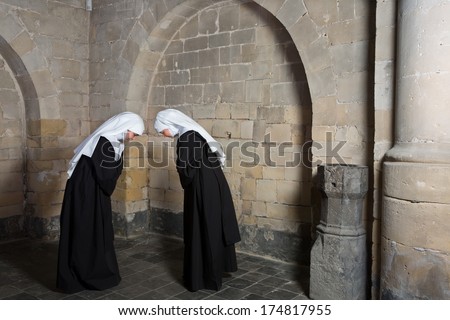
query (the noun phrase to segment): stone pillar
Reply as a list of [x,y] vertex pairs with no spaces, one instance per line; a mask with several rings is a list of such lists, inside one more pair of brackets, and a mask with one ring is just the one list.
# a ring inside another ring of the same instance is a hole
[[366,233],[363,226],[362,215],[363,199],[368,189],[368,168],[362,166],[327,165],[319,167],[318,176],[322,194],[321,207],[321,220],[317,230],[317,238],[313,246],[311,253],[310,280],[310,299],[365,299],[367,291],[367,274]]
[[400,0],[398,4],[397,82],[395,126],[395,145],[386,155],[383,171],[384,172],[383,209],[381,237],[381,261],[380,290],[382,299],[450,299],[450,115],[448,110],[450,103],[450,0]]

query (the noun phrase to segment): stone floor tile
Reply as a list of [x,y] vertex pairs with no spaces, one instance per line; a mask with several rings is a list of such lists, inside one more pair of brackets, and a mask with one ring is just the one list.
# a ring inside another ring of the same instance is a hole
[[7,297],[16,295],[22,293],[22,290],[10,285],[6,285],[4,286],[0,286],[0,299],[3,299]]
[[32,286],[27,288],[23,290],[24,292],[29,294],[33,296],[37,296],[42,295],[47,293],[52,292],[52,290],[46,286],[39,284]]
[[148,280],[152,274],[151,271],[151,269],[147,269],[147,270],[137,272],[126,277],[127,281],[137,283]]
[[154,266],[153,264],[146,261],[143,261],[141,260],[127,266],[129,268],[136,271],[141,271],[152,268]]
[[127,297],[124,296],[116,292],[113,292],[105,296],[101,297],[101,300],[127,300]]
[[284,300],[288,300],[292,299],[297,296],[297,293],[296,293],[281,289],[275,289],[275,290],[270,292],[263,296],[266,297],[269,299]]
[[305,295],[301,294],[299,294],[297,295],[290,300],[310,300],[310,298]]
[[247,294],[245,291],[237,289],[238,288],[229,287],[228,288],[224,288],[219,291],[215,294],[214,293],[214,297],[218,297],[223,298],[227,300],[238,300],[247,295]]
[[2,299],[5,300],[37,300],[38,298],[32,295],[23,292],[12,296],[9,296],[5,298]]
[[154,277],[143,281],[140,284],[143,286],[148,288],[152,290],[156,290],[167,285],[171,283],[171,281],[163,279],[159,277]]
[[166,300],[170,298],[170,296],[158,290],[152,290],[136,297],[133,299],[140,300]]
[[264,279],[264,284],[268,286],[277,287],[283,286],[289,282],[290,281],[286,279],[280,278],[277,276],[272,276]]
[[128,298],[129,299],[133,299],[138,296],[148,292],[151,291],[149,288],[143,286],[139,283],[136,284],[136,285],[123,288],[122,289],[114,290],[114,292],[118,293]]
[[183,292],[185,292],[187,291],[181,283],[177,282],[173,282],[169,284],[160,288],[157,290],[171,297],[175,296]]
[[227,282],[227,285],[234,288],[240,289],[244,289],[254,284],[254,282],[241,277],[242,278],[237,278]]
[[206,299],[219,300],[223,299],[232,300],[238,299],[257,300],[262,299],[269,300],[308,299],[307,294],[309,287],[309,266],[298,266],[237,252],[238,272],[224,273],[221,291],[201,290],[197,292],[190,292],[182,285],[183,259],[183,240],[165,237],[161,235],[151,234],[145,237],[129,240],[116,238],[115,245],[122,281],[118,286],[104,291],[93,291],[87,290],[74,294],[66,294],[56,290],[56,273],[58,242],[23,239],[6,243],[0,243],[0,299],[44,299],[48,300],[65,299],[97,299],[112,300],[145,299],[197,300]]
[[211,294],[203,291],[201,291],[193,292],[185,291],[173,297],[176,299],[187,300],[201,300],[205,298]]
[[38,299],[43,300],[59,300],[64,298],[68,296],[68,294],[61,292],[55,291],[51,291],[38,296],[37,297]]
[[250,272],[249,270],[243,268],[238,265],[238,270],[234,272],[232,272],[230,273],[231,277],[232,277],[236,278],[241,276]]
[[246,274],[245,275],[245,279],[253,282],[254,283],[261,281],[262,281],[267,278],[270,277],[269,275],[257,272],[250,272]]
[[255,294],[264,295],[274,290],[274,287],[269,286],[265,285],[260,282],[249,287],[245,288],[245,291]]
[[247,295],[240,299],[243,300],[268,300],[268,298],[257,294],[255,294],[251,293]]
[[266,266],[263,266],[255,270],[256,272],[263,273],[268,275],[273,276],[281,272],[280,270],[275,268]]
[[238,262],[239,269],[240,268],[242,268],[249,271],[250,272],[254,271],[257,269],[261,268],[261,264],[249,261],[247,261],[243,260],[242,262]]
[[79,295],[80,294],[70,294],[72,295],[68,295],[61,300],[88,300],[88,299],[84,297]]
[[101,291],[97,290],[85,290],[81,292],[77,293],[77,295],[89,300],[98,299],[111,293],[112,293],[112,289],[108,289],[106,290]]
[[306,284],[295,281],[289,281],[289,282],[279,287],[282,289],[294,292],[300,292],[304,293],[309,291],[306,290],[308,289]]

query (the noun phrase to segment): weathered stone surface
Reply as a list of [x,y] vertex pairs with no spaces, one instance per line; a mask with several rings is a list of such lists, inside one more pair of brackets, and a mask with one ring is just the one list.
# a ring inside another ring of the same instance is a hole
[[362,209],[363,199],[368,189],[368,167],[329,165],[319,166],[318,174],[320,187],[322,192],[321,211],[321,219],[320,224],[317,228],[317,237],[311,251],[311,278],[310,297],[314,299],[365,299],[367,295],[367,272],[366,233],[362,225]]
[[309,262],[309,256],[308,251],[311,245],[311,240],[309,234],[310,224],[302,224],[297,232],[298,233],[291,233],[273,230],[266,228],[260,228],[250,225],[241,225],[240,230],[241,236],[243,240],[238,244],[238,249],[284,261],[296,262],[307,265]]
[[221,32],[225,31],[229,31],[237,29],[239,26],[239,8],[236,6],[229,6],[220,9],[218,18],[219,22],[219,31]]
[[[17,104],[5,106],[4,98],[1,112],[5,118],[15,118],[24,104],[25,118],[20,120],[29,138],[25,142],[7,137],[11,132],[16,136],[18,125],[1,123],[2,147],[26,142],[32,173],[61,175],[65,165],[53,163],[70,159],[73,147],[110,115],[126,109],[145,113],[150,123],[157,111],[168,106],[180,106],[194,113],[199,122],[226,142],[229,129],[216,121],[229,119],[233,138],[262,141],[269,124],[291,124],[289,139],[299,145],[312,136],[315,142],[327,143],[327,132],[338,141],[351,140],[359,144],[345,149],[345,160],[377,166],[373,178],[375,203],[381,191],[381,174],[399,176],[399,170],[383,171],[379,164],[392,143],[394,132],[393,112],[394,96],[405,102],[408,126],[401,115],[397,117],[403,140],[418,141],[420,149],[437,141],[443,142],[440,149],[445,151],[449,125],[446,108],[448,80],[448,7],[441,1],[414,1],[408,12],[428,12],[431,18],[418,20],[423,33],[408,27],[397,38],[397,0],[366,1],[304,0],[265,0],[232,2],[202,1],[100,1],[90,13],[84,9],[84,0],[57,1],[33,0],[2,0],[0,6],[0,54],[7,62],[19,86]],[[242,197],[256,197],[256,180],[273,180],[274,188],[284,185],[281,171],[267,171],[261,167],[241,168],[237,156],[228,172],[237,204],[251,214],[243,220],[245,225],[256,222],[255,216],[261,217],[258,227],[285,228],[287,223],[276,219],[291,207],[275,202],[245,200],[247,204],[241,204]],[[391,181],[385,185],[389,195],[411,201],[408,205],[386,206],[390,211],[405,208],[418,216],[431,209],[442,214],[436,221],[445,221],[446,184],[447,173],[439,174],[430,166],[426,171],[403,176],[404,190]],[[148,195],[143,179],[137,179],[138,188],[132,188],[132,180],[124,184],[123,199],[136,199],[118,204],[117,212],[144,212],[149,201],[157,206],[175,208],[181,206],[176,193],[154,188]],[[403,92],[420,93],[411,100],[395,91],[394,66],[396,39],[412,40],[420,35],[420,46],[406,46],[415,58],[398,75],[409,86]],[[310,180],[315,171],[304,170],[309,178],[303,176],[303,168],[286,169],[284,180],[293,181]],[[397,222],[402,226],[432,228],[432,220],[422,224],[415,218],[402,223],[409,216],[403,213],[396,217],[405,216]],[[0,160],[20,159],[21,149],[0,149]],[[36,214],[47,216],[58,211],[55,207],[34,207]],[[240,191],[243,177],[255,180],[255,189]],[[30,120],[61,120],[67,123],[66,127],[49,123],[37,125]],[[424,239],[433,243],[447,244],[446,238],[428,235]],[[10,79],[0,75],[0,86],[13,90]],[[381,241],[375,237],[381,220],[375,220],[372,232],[375,245]],[[316,150],[314,159],[327,160],[326,150]],[[201,114],[202,106],[216,107],[215,113]],[[373,78],[373,71],[375,75],[375,92],[371,91],[366,80]],[[301,108],[309,112],[288,113],[285,107]],[[400,230],[399,237],[414,240],[405,230]],[[380,218],[379,204],[373,204],[374,216]],[[402,290],[385,287],[396,298]],[[377,257],[372,257],[374,273],[379,269]],[[374,118],[370,108],[372,99],[378,113]],[[228,83],[245,80],[240,89]],[[284,201],[296,200],[295,189]],[[411,79],[422,78],[415,84],[407,81],[407,75]],[[417,199],[435,204],[414,204]],[[396,228],[384,228],[391,235]],[[302,196],[311,196],[300,188]],[[375,287],[379,279],[373,274]],[[0,71],[6,64],[0,60]],[[148,100],[149,84],[153,86]],[[40,226],[53,226],[37,221]],[[295,81],[308,85],[296,86]],[[376,163],[370,163],[373,153]],[[127,163],[139,163],[134,158]],[[29,196],[31,202],[40,200]],[[240,108],[249,105],[249,111]]]
[[183,236],[183,217],[182,213],[175,213],[169,210],[156,208],[153,207],[150,212],[149,219],[149,231],[161,233],[168,235],[173,235],[181,237]]
[[381,279],[380,285],[381,289],[380,298],[392,300],[402,300],[406,299],[411,300],[438,300],[450,298],[450,260],[448,253],[424,248],[417,248],[406,246],[393,240],[383,239],[382,247],[384,248],[384,255],[382,260]]
[[23,222],[24,224],[24,217],[20,212],[20,214],[12,216],[5,218],[0,218],[0,240],[2,241],[15,239],[24,237]]
[[149,216],[147,211],[143,212],[121,213],[113,212],[113,226],[115,234],[118,236],[124,237],[128,239],[132,239],[147,234],[149,226]]
[[317,237],[311,250],[310,281],[310,298],[320,300],[327,300],[332,299],[339,300],[350,299],[348,300],[366,299],[367,295],[367,280],[366,239],[365,235],[354,237],[348,237],[318,232]]
[[24,225],[24,233],[28,236],[32,238],[52,240],[59,238],[59,230],[60,222],[59,215],[54,215],[49,217],[31,216],[25,216]]
[[[442,115],[450,95],[448,90],[442,90],[441,85],[450,81],[448,74],[450,66],[449,61],[444,58],[448,52],[449,27],[450,21],[442,17],[450,15],[450,7],[446,1],[429,1],[420,0],[413,2],[400,0],[397,4],[397,18],[396,30],[404,30],[396,36],[397,41],[396,61],[401,67],[396,75],[395,146],[385,154],[383,181],[383,209],[381,223],[381,246],[380,297],[384,299],[446,299],[450,298],[449,244],[449,231],[448,215],[450,200],[448,194],[449,158],[449,118]],[[379,21],[387,40],[394,41],[385,31],[394,24],[386,19]],[[389,110],[389,101],[382,100],[384,109]],[[385,9],[394,8],[394,3],[387,3]],[[389,68],[390,65],[380,64],[380,67]],[[379,54],[389,55],[388,51]],[[430,107],[424,108],[424,102]]]

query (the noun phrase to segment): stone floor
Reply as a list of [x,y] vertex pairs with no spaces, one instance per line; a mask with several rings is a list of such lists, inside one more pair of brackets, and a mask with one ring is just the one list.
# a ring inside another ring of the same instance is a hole
[[238,271],[223,279],[223,285],[220,291],[203,290],[193,293],[186,290],[181,283],[183,249],[181,241],[154,234],[144,238],[132,240],[116,239],[115,244],[122,280],[119,286],[103,291],[83,291],[76,294],[65,294],[55,290],[55,278],[58,242],[52,241],[40,241],[24,239],[12,242],[0,243],[0,299],[26,300],[33,299],[113,299],[124,300],[128,299],[143,300],[149,299],[156,300],[199,300],[204,299],[225,300],[277,300],[308,299],[307,295],[309,284],[309,267],[291,265],[238,252]]

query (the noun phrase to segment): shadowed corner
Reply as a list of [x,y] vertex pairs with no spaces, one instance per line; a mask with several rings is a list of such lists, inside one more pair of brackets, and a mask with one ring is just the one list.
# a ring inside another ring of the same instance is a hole
[[28,287],[35,287],[37,291],[39,286],[44,291],[57,291],[56,286],[56,271],[57,263],[58,241],[48,241],[23,239],[0,246],[0,286],[6,286],[11,284],[19,289],[25,289]]

